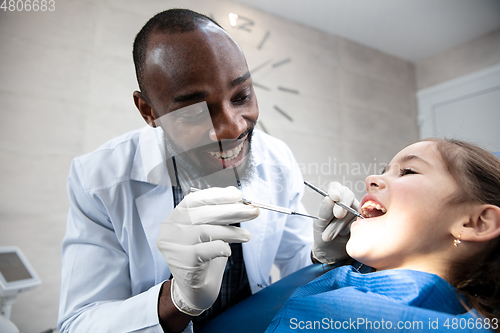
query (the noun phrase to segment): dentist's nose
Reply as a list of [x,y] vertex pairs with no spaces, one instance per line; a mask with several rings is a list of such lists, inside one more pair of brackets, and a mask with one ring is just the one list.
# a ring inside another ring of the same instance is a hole
[[247,122],[241,113],[233,109],[229,106],[219,108],[218,112],[214,112],[212,118],[214,129],[209,131],[209,136],[211,140],[215,142],[219,141],[228,140],[234,140],[238,138],[242,133],[246,131],[248,126]]

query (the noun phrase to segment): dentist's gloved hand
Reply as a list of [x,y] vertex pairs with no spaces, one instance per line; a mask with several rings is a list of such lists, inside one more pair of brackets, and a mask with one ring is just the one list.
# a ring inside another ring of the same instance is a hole
[[199,315],[213,304],[218,296],[227,259],[232,254],[228,243],[239,242],[247,242],[250,238],[250,234],[246,229],[227,225],[255,219],[261,211],[255,207],[238,203],[242,196],[241,192],[233,186],[225,188],[212,188],[192,193],[185,197],[162,224],[157,244],[171,271],[173,278],[171,285],[171,299],[178,310],[192,316]]
[[327,221],[318,220],[314,220],[313,224],[314,234],[314,242],[312,247],[313,257],[322,263],[327,264],[332,264],[349,257],[346,251],[346,244],[349,238],[350,224],[357,218],[351,214],[347,214],[348,212],[338,205],[334,205],[334,201],[340,201],[353,208],[358,210],[359,206],[359,202],[355,198],[354,193],[348,188],[337,182],[333,182],[329,184],[328,192],[328,196],[324,198],[319,209],[317,216],[325,219]]

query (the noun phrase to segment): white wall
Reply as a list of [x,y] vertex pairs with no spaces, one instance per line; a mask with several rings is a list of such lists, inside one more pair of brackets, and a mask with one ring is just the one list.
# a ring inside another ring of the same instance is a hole
[[434,55],[416,63],[417,90],[420,90],[473,73],[500,63],[500,29],[498,29],[486,34]]
[[461,139],[473,142],[491,151],[496,152],[500,151],[500,134],[498,134],[500,95],[500,29],[496,30],[430,57],[416,64],[417,84],[418,89],[420,136],[422,138],[435,136]]
[[420,134],[421,138],[432,137],[445,137],[469,141],[479,145],[492,152],[500,152],[500,133],[499,129],[500,119],[500,65],[496,65],[423,90],[418,92],[419,108]]

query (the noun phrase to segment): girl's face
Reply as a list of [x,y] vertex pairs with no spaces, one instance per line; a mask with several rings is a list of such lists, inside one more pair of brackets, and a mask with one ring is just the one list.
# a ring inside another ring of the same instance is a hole
[[440,274],[442,265],[450,259],[447,254],[453,246],[452,224],[463,217],[464,208],[452,207],[448,202],[459,190],[458,185],[447,170],[441,156],[433,142],[419,142],[405,148],[394,157],[382,175],[367,176],[366,183],[367,192],[360,204],[360,212],[367,218],[358,220],[351,225],[351,236],[346,248],[350,256],[365,264],[377,269],[408,268]]

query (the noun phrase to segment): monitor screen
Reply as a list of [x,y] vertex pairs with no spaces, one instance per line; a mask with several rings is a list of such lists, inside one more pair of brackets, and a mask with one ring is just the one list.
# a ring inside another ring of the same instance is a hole
[[33,278],[21,260],[16,252],[5,252],[0,254],[0,272],[3,276],[6,282],[11,282]]

